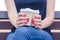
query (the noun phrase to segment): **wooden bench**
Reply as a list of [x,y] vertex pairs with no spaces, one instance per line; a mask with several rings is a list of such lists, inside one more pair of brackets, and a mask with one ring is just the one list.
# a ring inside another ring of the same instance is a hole
[[[6,13],[8,12],[6,12],[0,11],[0,40],[6,40],[7,35],[10,33],[13,26],[10,22]],[[51,26],[51,32],[53,33],[55,40],[60,40],[60,16],[58,16],[60,12],[55,12],[55,18],[54,22]]]

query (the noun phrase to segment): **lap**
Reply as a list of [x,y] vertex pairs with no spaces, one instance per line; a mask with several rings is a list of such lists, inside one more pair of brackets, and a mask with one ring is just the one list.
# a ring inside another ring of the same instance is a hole
[[[36,38],[45,39],[52,40],[52,36],[47,32],[43,30],[34,28],[33,27],[29,27],[29,31],[25,33],[27,33],[30,37],[30,39]],[[29,35],[29,34],[30,34],[31,35]]]
[[38,38],[39,40],[39,38],[51,40],[49,39],[53,40],[52,39],[51,35],[46,32],[46,31],[38,29],[31,27],[18,27],[20,28],[16,29],[15,33],[8,34],[10,35],[6,38],[12,40],[12,39],[16,33],[17,35],[19,31],[20,33],[24,34],[28,34],[26,35],[28,38],[28,35],[31,40],[32,38],[32,40],[36,38],[37,39]]

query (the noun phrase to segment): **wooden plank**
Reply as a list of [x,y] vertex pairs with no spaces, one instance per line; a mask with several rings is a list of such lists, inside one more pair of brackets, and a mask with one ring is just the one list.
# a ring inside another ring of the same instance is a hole
[[[10,33],[11,31],[11,29],[0,29],[0,33]],[[51,32],[54,33],[60,33],[60,30],[52,29],[51,28]]]
[[[0,22],[7,22],[8,21],[9,22],[11,20],[7,19],[0,19]],[[53,21],[57,21],[55,22],[60,21],[60,19],[56,19]]]
[[60,29],[60,21],[57,21],[53,22],[54,23],[50,26],[51,28],[52,29]]
[[54,33],[60,33],[60,30],[52,29],[51,28],[51,32]]
[[55,19],[60,19],[60,11],[55,11]]
[[56,40],[60,40],[60,33],[53,33],[54,39]]
[[10,22],[10,20],[8,19],[0,19],[0,22]]
[[0,19],[3,18],[4,19],[8,19],[7,11],[0,11]]
[[0,21],[0,29],[12,29],[13,27],[13,25],[9,22],[8,21],[6,22],[7,21],[3,22]]
[[7,37],[9,33],[0,33],[0,40],[6,40]]
[[54,21],[56,22],[60,22],[60,19],[55,19]]
[[[10,22],[8,19],[8,21],[4,20],[6,21],[2,20],[4,21],[0,21],[0,29],[10,29],[14,27]],[[59,21],[55,21],[50,27],[52,28],[50,29],[60,29],[60,19]]]
[[0,33],[10,33],[11,31],[11,29],[0,29]]
[[[0,11],[0,18],[4,18],[3,19],[7,18],[8,19],[7,11]],[[60,19],[60,11],[55,11],[55,19]]]

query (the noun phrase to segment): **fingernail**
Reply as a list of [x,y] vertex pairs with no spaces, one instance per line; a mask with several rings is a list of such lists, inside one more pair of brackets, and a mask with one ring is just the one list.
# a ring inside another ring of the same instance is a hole
[[32,18],[32,24],[34,24],[34,20]]
[[29,18],[27,18],[27,22],[29,22]]

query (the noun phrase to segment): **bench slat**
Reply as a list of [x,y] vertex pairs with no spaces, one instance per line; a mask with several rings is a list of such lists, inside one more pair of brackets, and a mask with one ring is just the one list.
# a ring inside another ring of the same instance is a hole
[[[0,29],[10,29],[14,27],[9,21],[0,21]],[[52,29],[60,29],[60,21],[56,21],[50,26],[51,28]]]

